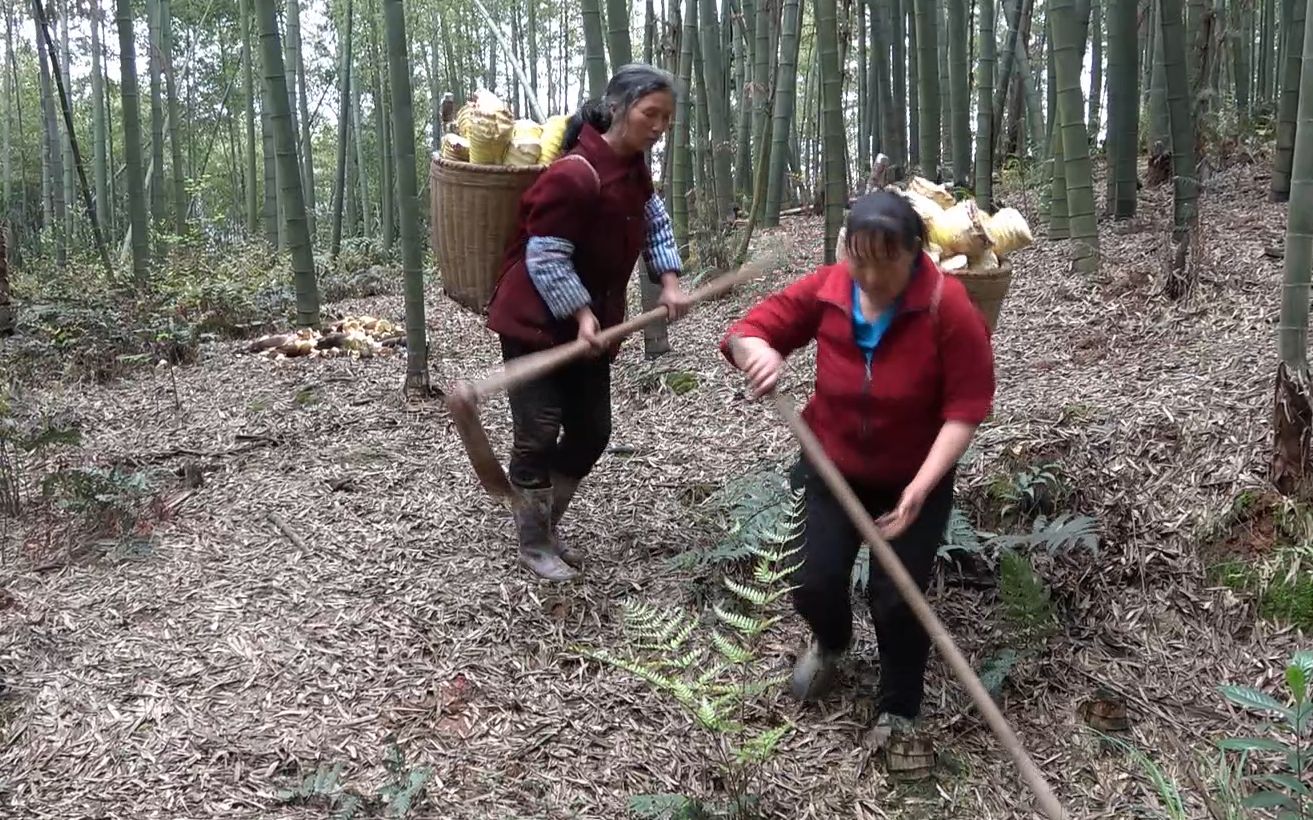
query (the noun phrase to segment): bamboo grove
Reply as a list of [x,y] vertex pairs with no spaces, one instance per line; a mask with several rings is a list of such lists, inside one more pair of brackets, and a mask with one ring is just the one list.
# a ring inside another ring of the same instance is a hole
[[[790,210],[823,212],[830,260],[846,202],[871,184],[915,172],[968,190],[987,208],[995,206],[995,181],[1010,174],[1047,192],[1035,210],[1053,239],[1069,240],[1072,270],[1087,274],[1099,266],[1098,220],[1135,216],[1139,185],[1171,184],[1177,258],[1167,288],[1174,297],[1189,292],[1188,239],[1198,212],[1200,152],[1209,136],[1265,128],[1276,134],[1270,196],[1283,201],[1300,185],[1294,176],[1306,6],[1299,0],[694,0],[113,0],[6,2],[2,132],[3,196],[12,265],[38,255],[62,267],[74,256],[128,269],[143,284],[183,238],[221,247],[261,241],[289,255],[303,325],[318,320],[314,256],[362,237],[398,255],[415,305],[407,323],[421,329],[428,161],[453,111],[480,86],[497,91],[523,117],[567,112],[602,90],[610,70],[637,58],[675,73],[680,93],[673,132],[654,152],[653,167],[689,261],[711,269],[741,256],[752,226],[774,226]],[[1092,166],[1106,159],[1107,184],[1095,188]],[[423,346],[412,346],[414,376],[426,367]]]
[[[1073,263],[1085,271],[1098,261],[1095,219],[1104,208],[1123,218],[1135,212],[1136,158],[1144,154],[1177,188],[1177,229],[1187,230],[1195,196],[1195,141],[1204,118],[1274,119],[1279,137],[1272,195],[1288,196],[1297,105],[1303,5],[1294,1],[1206,4],[1197,0],[1002,0],[998,6],[976,0],[815,0],[645,0],[410,2],[391,9],[387,0],[240,0],[115,2],[111,21],[102,1],[35,0],[6,8],[4,203],[18,257],[38,250],[64,262],[71,247],[89,247],[98,228],[116,257],[130,258],[142,274],[173,238],[196,230],[220,243],[260,238],[295,255],[321,243],[337,250],[344,236],[373,236],[388,249],[412,233],[409,179],[414,178],[419,220],[424,218],[425,157],[443,128],[443,116],[481,84],[507,96],[521,115],[567,111],[603,87],[609,69],[638,57],[670,68],[685,90],[670,148],[654,157],[686,246],[728,224],[737,209],[753,211],[764,225],[775,225],[782,210],[825,203],[831,230],[846,198],[864,186],[876,156],[886,154],[896,174],[911,170],[970,189],[988,207],[997,174],[1018,167],[1052,179],[1046,209],[1054,236],[1074,239]],[[1103,152],[1110,163],[1107,202],[1095,204],[1089,156]],[[86,172],[91,208],[83,202],[79,171]],[[394,138],[406,120],[412,140]]]

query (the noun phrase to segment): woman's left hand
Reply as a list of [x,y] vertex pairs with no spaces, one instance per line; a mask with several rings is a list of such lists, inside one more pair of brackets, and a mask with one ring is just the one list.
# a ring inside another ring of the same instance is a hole
[[676,321],[686,315],[692,303],[689,294],[683,290],[679,283],[678,277],[669,274],[662,277],[662,291],[659,300],[659,304],[667,308],[668,321]]
[[914,483],[908,485],[903,492],[896,507],[891,511],[882,516],[875,522],[885,540],[892,540],[902,535],[920,514],[927,493]]

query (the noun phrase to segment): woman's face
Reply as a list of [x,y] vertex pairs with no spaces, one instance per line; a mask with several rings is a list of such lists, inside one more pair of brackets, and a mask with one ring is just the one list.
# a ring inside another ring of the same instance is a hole
[[891,302],[901,294],[909,280],[918,254],[916,250],[908,249],[891,237],[866,237],[859,234],[851,237],[849,251],[851,274],[858,285],[869,297],[883,303]]
[[648,94],[635,102],[625,113],[621,132],[624,144],[636,153],[649,151],[661,138],[669,128],[674,115],[675,103],[673,93],[663,90]]

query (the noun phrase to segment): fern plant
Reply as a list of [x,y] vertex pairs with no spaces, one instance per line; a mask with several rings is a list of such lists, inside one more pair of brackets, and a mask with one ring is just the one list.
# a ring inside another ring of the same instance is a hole
[[1035,572],[1029,559],[1023,554],[1010,550],[1005,550],[1000,557],[999,593],[1004,617],[1014,635],[1017,645],[1028,646],[1041,642],[1056,631],[1057,624],[1052,602],[1047,587]]
[[385,817],[406,818],[423,795],[424,789],[433,772],[426,766],[409,767],[394,737],[388,736],[389,747],[383,762],[391,778],[369,797],[347,785],[343,777],[345,763],[322,763],[291,787],[278,790],[275,796],[281,802],[329,809],[331,820],[353,820],[365,816],[378,816],[381,811]]
[[746,474],[728,482],[703,502],[710,511],[706,516],[713,527],[722,533],[717,543],[708,549],[688,550],[669,559],[670,566],[685,571],[704,569],[749,559],[753,556],[752,548],[768,545],[775,534],[791,515],[794,494],[784,473],[775,469],[765,469]]
[[1244,800],[1246,808],[1274,810],[1278,820],[1308,820],[1313,814],[1313,745],[1313,691],[1313,652],[1302,651],[1294,654],[1285,671],[1285,680],[1289,701],[1284,704],[1268,693],[1246,686],[1221,686],[1218,691],[1229,701],[1244,709],[1275,715],[1280,719],[1279,725],[1267,725],[1267,737],[1235,737],[1222,740],[1218,744],[1223,750],[1248,754],[1274,753],[1280,756],[1282,766],[1280,771],[1245,778],[1249,783],[1264,785]]
[[954,506],[951,510],[941,546],[938,551],[938,556],[942,558],[951,558],[958,554],[973,555],[982,555],[985,551],[985,545],[976,529],[960,507]]
[[764,544],[746,546],[755,561],[750,581],[721,579],[728,598],[711,606],[709,613],[695,613],[630,601],[622,606],[626,643],[624,652],[603,648],[574,647],[580,655],[631,674],[681,704],[696,725],[717,739],[718,764],[729,800],[713,812],[703,801],[669,795],[642,795],[630,802],[635,812],[648,817],[726,817],[744,820],[756,815],[752,789],[763,763],[772,756],[792,726],[787,722],[759,730],[748,725],[747,710],[754,701],[786,682],[789,675],[766,675],[758,653],[764,637],[780,620],[777,603],[794,588],[787,583],[798,563],[789,563],[802,549],[792,545],[802,524],[802,490],[792,492],[787,514]]
[[988,535],[988,545],[990,549],[1042,549],[1052,555],[1062,552],[1084,549],[1097,557],[1100,550],[1097,521],[1089,516],[1072,514],[1063,514],[1051,519],[1042,515],[1037,517],[1032,526],[1032,532],[1025,534]]
[[1062,486],[1058,465],[1051,463],[1044,463],[1032,468],[1024,469],[1015,475],[1003,490],[1004,504],[1000,512],[1003,517],[1026,518],[1053,510],[1062,491]]

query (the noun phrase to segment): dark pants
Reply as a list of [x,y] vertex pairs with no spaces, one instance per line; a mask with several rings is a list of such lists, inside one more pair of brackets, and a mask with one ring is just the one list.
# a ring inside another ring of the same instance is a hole
[[[803,531],[802,563],[795,575],[793,599],[796,610],[808,622],[820,647],[832,652],[846,651],[852,636],[852,611],[849,597],[852,567],[862,540],[854,524],[820,477],[803,458],[794,467],[789,478],[794,489],[805,486],[805,524]],[[877,635],[880,669],[879,710],[912,719],[919,714],[931,641],[877,560],[872,554],[867,589],[868,604]],[[952,506],[954,471],[950,472],[928,496],[917,519],[890,545],[923,593],[927,587]],[[881,488],[849,483],[873,519],[894,509],[903,488]]]
[[[611,432],[610,362],[607,356],[576,361],[509,391],[513,425],[513,443],[509,467],[509,478],[514,485],[526,489],[542,489],[550,486],[552,472],[574,479],[582,479],[588,474],[607,447]],[[535,349],[503,337],[501,343],[504,360],[532,353]]]

